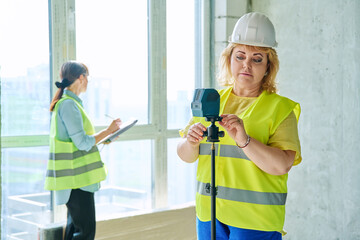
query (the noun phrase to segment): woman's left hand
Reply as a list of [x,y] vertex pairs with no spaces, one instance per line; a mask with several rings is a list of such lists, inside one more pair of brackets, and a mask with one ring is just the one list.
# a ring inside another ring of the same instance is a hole
[[246,144],[247,140],[247,135],[244,126],[243,120],[238,117],[237,115],[231,114],[224,114],[220,116],[222,117],[222,119],[219,123],[227,132],[232,139],[234,139],[237,144],[242,146]]
[[[268,146],[259,141],[252,137],[251,143],[244,151],[248,158],[257,166],[262,170],[267,173],[274,175],[282,175],[287,173],[291,168],[293,164],[295,157],[296,152],[289,150],[282,150],[278,148]],[[220,116],[223,118],[219,123],[227,132],[232,139],[234,139],[238,146],[244,146],[246,143],[248,138],[245,130],[243,121],[238,116],[231,114],[225,114]]]

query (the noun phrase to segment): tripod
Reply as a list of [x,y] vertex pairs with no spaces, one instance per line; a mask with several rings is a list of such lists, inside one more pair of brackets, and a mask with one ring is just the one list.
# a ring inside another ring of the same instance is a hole
[[216,200],[217,190],[215,186],[215,142],[220,142],[219,137],[224,137],[224,131],[219,131],[219,129],[215,124],[216,121],[221,121],[222,119],[221,117],[217,116],[208,116],[204,119],[211,122],[211,124],[204,133],[203,137],[204,136],[207,136],[207,142],[211,142],[212,143],[211,148],[211,181],[210,187],[211,203],[211,240],[216,240]]

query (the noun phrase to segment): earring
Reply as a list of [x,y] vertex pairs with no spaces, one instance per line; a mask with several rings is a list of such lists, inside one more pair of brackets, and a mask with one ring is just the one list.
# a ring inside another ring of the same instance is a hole
[[265,71],[267,72],[263,75],[266,76],[268,75],[268,71]]

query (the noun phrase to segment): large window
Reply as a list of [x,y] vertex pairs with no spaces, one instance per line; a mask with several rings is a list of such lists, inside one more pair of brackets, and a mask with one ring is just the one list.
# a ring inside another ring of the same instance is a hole
[[116,117],[120,117],[125,120],[131,117],[136,117],[141,125],[149,123],[148,116],[148,43],[147,18],[147,0],[128,1],[110,0],[76,0],[75,15],[76,13],[76,58],[84,63],[89,67],[90,75],[87,95],[83,97],[86,108],[91,117],[92,121],[97,125],[107,125],[111,119],[105,115]]
[[[43,187],[44,177],[44,168],[48,159],[47,135],[49,131],[49,122],[50,116],[49,111],[50,93],[48,1],[44,0],[1,0],[0,5],[0,68],[1,90],[1,181],[2,198],[1,219],[2,239],[8,239],[12,236],[23,236],[27,235],[28,239],[36,239],[37,233],[37,226],[24,224],[24,222],[32,222],[43,223],[50,220],[47,214],[50,207],[49,194],[44,193]],[[33,201],[39,203],[34,205]]]
[[191,115],[190,106],[195,85],[195,14],[195,5],[194,0],[184,0],[180,1],[170,0],[167,3],[167,26],[166,30],[167,36],[167,98],[168,102],[167,109],[168,128],[172,129],[183,128],[190,118]]
[[[49,44],[48,17],[47,0],[41,0],[27,1],[21,0],[2,0],[0,7],[0,59],[2,120],[1,131],[3,136],[18,136],[47,134],[49,129],[49,113],[48,108],[50,95],[49,86]],[[28,10],[33,8],[33,12]]]
[[[138,124],[145,125],[149,123],[148,82],[148,40],[147,17],[147,1],[90,0],[76,0],[75,10],[76,18],[76,59],[83,62],[89,67],[90,76],[87,92],[82,97],[85,107],[95,125],[101,128],[108,125],[113,119],[119,117],[124,121],[133,118],[138,119]],[[102,206],[102,210],[97,210],[98,218],[109,218],[107,209],[111,209],[112,214],[118,214],[125,211],[131,211],[151,208],[151,179],[152,140],[148,139],[134,141],[123,141],[104,146],[101,155],[109,170],[108,179],[102,183],[102,188],[99,192],[96,201],[97,206]]]
[[119,141],[106,146],[102,151],[101,155],[108,169],[108,175],[106,180],[101,183],[102,186],[100,191],[95,194],[96,198],[97,220],[113,218],[126,212],[143,211],[141,210],[151,209],[151,152],[152,140],[134,140],[132,141]]
[[[184,0],[180,1],[172,0],[167,1],[166,15],[167,53],[167,121],[168,129],[181,129],[185,127],[191,117],[191,113],[190,104],[192,99],[196,81],[195,76],[195,41],[196,37],[195,33],[195,0]],[[168,201],[170,205],[179,204],[193,200],[195,195],[195,176],[196,164],[190,164],[182,162],[178,157],[176,153],[176,148],[179,138],[169,138],[167,142],[168,148],[167,164],[168,182]]]
[[51,193],[44,190],[44,181],[48,156],[48,140],[50,117],[49,104],[55,91],[54,82],[59,80],[60,65],[67,60],[77,60],[87,64],[90,74],[87,94],[79,95],[97,130],[103,129],[111,122],[111,118],[120,117],[124,122],[133,116],[139,120],[136,126],[121,135],[117,142],[104,146],[100,146],[101,156],[108,169],[108,177],[101,185],[101,189],[96,195],[97,220],[114,218],[130,213],[139,213],[153,209],[162,209],[195,200],[195,164],[186,164],[179,159],[176,153],[176,146],[179,139],[178,131],[186,125],[191,116],[190,104],[195,86],[199,86],[200,79],[195,78],[199,69],[195,69],[196,33],[195,29],[197,12],[194,6],[197,1],[155,0],[122,1],[116,0],[32,0],[1,0],[0,13],[1,147],[1,179],[2,203],[1,220],[2,238],[37,239],[39,229],[49,224],[63,224],[66,220],[66,208],[55,206]]

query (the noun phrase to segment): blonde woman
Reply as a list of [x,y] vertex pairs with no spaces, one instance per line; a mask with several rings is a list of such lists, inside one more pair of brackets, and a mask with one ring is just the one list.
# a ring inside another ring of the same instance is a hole
[[[220,112],[222,119],[220,123],[220,130],[225,130],[225,137],[217,144],[216,163],[216,185],[217,189],[216,208],[216,229],[217,239],[277,240],[282,238],[285,213],[285,204],[287,192],[287,176],[291,168],[301,162],[300,144],[298,134],[297,124],[300,113],[300,108],[299,104],[277,94],[275,80],[279,67],[278,55],[273,47],[277,46],[273,24],[266,16],[260,13],[248,13],[239,19],[234,28],[229,45],[223,51],[219,61],[219,69],[218,80],[221,85],[228,87],[219,91],[220,97]],[[211,233],[210,223],[211,217],[209,185],[211,180],[210,171],[211,153],[210,144],[205,141],[203,134],[209,124],[202,118],[193,117],[185,128],[180,132],[183,138],[178,145],[178,155],[183,161],[191,163],[198,159],[196,205],[197,227],[198,240],[210,239]]]

